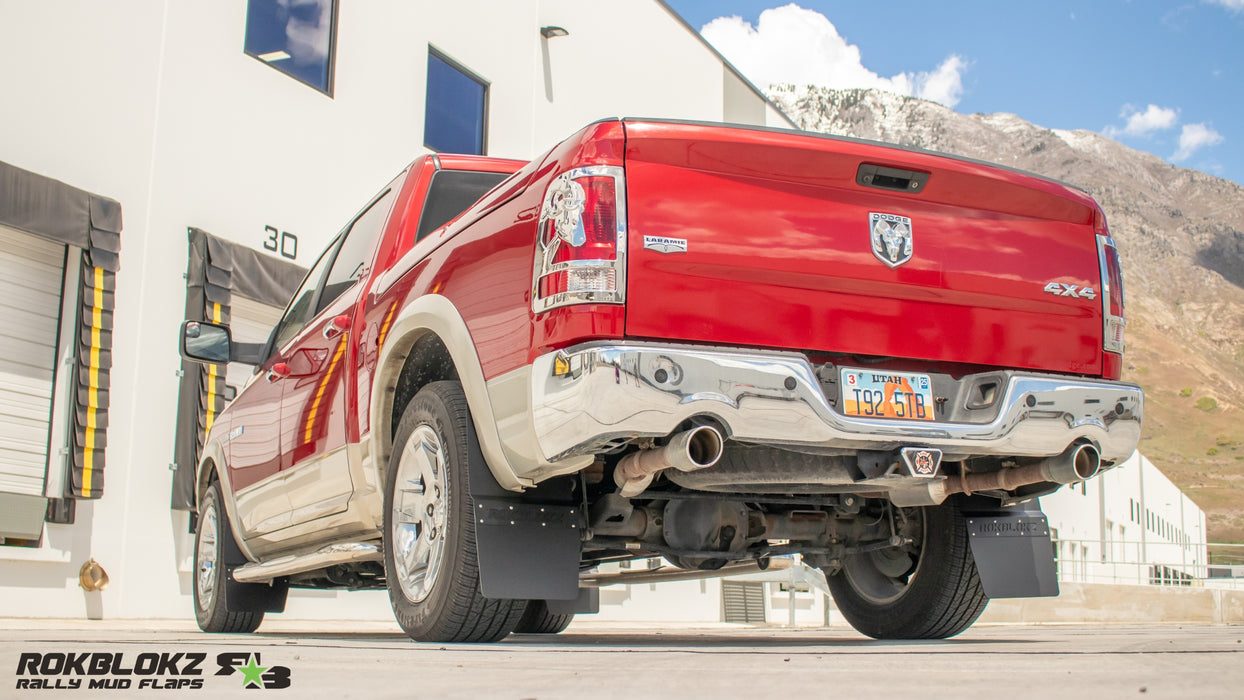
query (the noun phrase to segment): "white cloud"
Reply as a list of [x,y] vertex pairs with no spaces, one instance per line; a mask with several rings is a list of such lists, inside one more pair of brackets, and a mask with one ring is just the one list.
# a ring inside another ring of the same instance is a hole
[[1179,138],[1179,147],[1176,153],[1172,156],[1172,160],[1177,162],[1185,160],[1192,156],[1194,152],[1202,148],[1215,145],[1223,141],[1223,136],[1215,130],[1204,123],[1184,125]]
[[1215,4],[1223,7],[1233,12],[1244,12],[1244,0],[1206,0],[1211,4]]
[[1119,116],[1126,118],[1126,124],[1122,129],[1112,126],[1108,126],[1103,129],[1103,134],[1111,138],[1116,138],[1120,136],[1139,137],[1147,137],[1156,131],[1174,128],[1178,122],[1178,112],[1174,109],[1160,107],[1150,103],[1144,111],[1138,111],[1130,105],[1125,105]]
[[716,18],[702,28],[701,34],[747,77],[763,89],[775,84],[815,85],[834,88],[876,88],[936,101],[951,107],[958,103],[963,91],[962,74],[969,64],[958,55],[950,55],[932,71],[900,73],[891,77],[881,76],[863,66],[859,47],[848,43],[826,17],[818,12],[790,4],[762,12],[755,26],[737,16]]
[[947,58],[932,72],[917,74],[915,81],[916,87],[915,96],[943,104],[952,107],[958,102],[963,91],[962,75],[969,65],[964,59],[957,55],[952,55]]
[[[1122,129],[1110,125],[1103,129],[1102,133],[1109,138],[1118,138],[1122,136],[1149,138],[1156,132],[1172,129],[1179,125],[1178,109],[1164,108],[1150,103],[1143,112],[1130,105],[1125,104],[1119,116],[1127,119]],[[1221,143],[1225,138],[1205,122],[1193,124],[1184,124],[1180,132],[1177,151],[1170,157],[1173,162],[1185,161],[1200,149]],[[1244,0],[1237,0],[1243,7]]]

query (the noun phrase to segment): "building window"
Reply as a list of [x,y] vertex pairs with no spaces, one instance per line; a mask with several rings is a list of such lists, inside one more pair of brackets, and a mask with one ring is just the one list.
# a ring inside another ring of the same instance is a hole
[[1061,581],[1061,543],[1059,539],[1059,532],[1057,528],[1049,528],[1052,549],[1055,566],[1056,579]]
[[438,152],[484,155],[486,148],[487,100],[488,83],[457,63],[430,48],[428,58],[424,146]]
[[1104,531],[1105,539],[1102,544],[1100,559],[1101,563],[1107,563],[1113,558],[1114,552],[1114,536],[1116,524],[1112,520],[1106,519]]
[[332,97],[337,10],[337,0],[248,0],[244,50],[246,54]]

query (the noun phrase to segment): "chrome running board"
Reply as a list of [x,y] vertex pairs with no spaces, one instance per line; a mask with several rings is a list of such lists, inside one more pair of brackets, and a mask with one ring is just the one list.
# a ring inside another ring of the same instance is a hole
[[382,551],[379,544],[372,542],[353,542],[329,545],[309,553],[297,555],[288,555],[264,562],[245,564],[233,570],[232,575],[237,582],[252,583],[269,582],[278,577],[320,569],[336,565],[361,562],[383,562]]

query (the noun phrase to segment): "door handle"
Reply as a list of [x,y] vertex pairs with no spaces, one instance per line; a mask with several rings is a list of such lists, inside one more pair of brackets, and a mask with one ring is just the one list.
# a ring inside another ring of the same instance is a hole
[[275,363],[266,374],[267,380],[271,383],[287,377],[291,374],[291,368],[285,363]]
[[331,339],[341,334],[349,329],[351,318],[346,315],[339,315],[327,322],[324,327],[322,333],[324,338]]

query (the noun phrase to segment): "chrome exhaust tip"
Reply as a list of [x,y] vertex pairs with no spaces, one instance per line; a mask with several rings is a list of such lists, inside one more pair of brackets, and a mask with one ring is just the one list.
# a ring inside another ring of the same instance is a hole
[[1083,444],[1075,449],[1072,461],[1074,471],[1081,481],[1091,478],[1098,474],[1101,464],[1100,453],[1093,445]]
[[1047,461],[1047,470],[1048,480],[1061,484],[1077,483],[1092,478],[1099,472],[1101,464],[1100,454],[1096,447],[1087,443],[1080,443],[1073,446],[1062,454]]
[[676,435],[663,447],[636,452],[623,457],[614,470],[614,479],[622,496],[630,498],[643,492],[651,483],[657,473],[666,469],[688,472],[711,467],[718,462],[724,451],[724,435],[715,427],[702,425]]
[[715,427],[703,425],[680,434],[672,441],[670,447],[677,445],[677,460],[684,463],[680,464],[671,459],[671,466],[682,471],[690,471],[710,467],[716,464],[722,456],[724,448],[724,437]]

